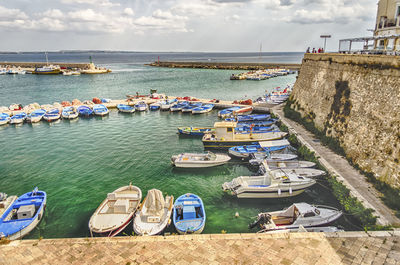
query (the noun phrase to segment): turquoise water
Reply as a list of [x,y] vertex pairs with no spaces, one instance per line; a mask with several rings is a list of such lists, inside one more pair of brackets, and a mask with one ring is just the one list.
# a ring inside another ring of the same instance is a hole
[[[203,115],[191,115],[179,113],[157,112],[122,114],[114,110],[105,118],[79,119],[75,121],[61,121],[51,124],[43,122],[37,124],[9,125],[0,127],[0,145],[2,149],[0,163],[0,190],[9,194],[22,194],[37,186],[48,193],[46,213],[42,223],[26,238],[81,237],[89,236],[87,225],[91,215],[108,193],[131,182],[140,187],[145,195],[148,189],[156,188],[177,197],[187,192],[198,194],[205,203],[207,221],[204,233],[237,232],[249,232],[247,226],[260,211],[275,210],[287,207],[294,202],[303,201],[340,207],[322,181],[301,195],[291,199],[271,200],[238,200],[222,193],[221,184],[238,176],[254,174],[243,162],[235,161],[223,166],[209,169],[182,170],[171,167],[170,156],[183,152],[202,152],[203,148],[200,138],[182,138],[177,135],[177,126],[211,126],[218,119],[216,111]],[[42,104],[77,98],[83,100],[95,97],[105,97],[115,99],[124,98],[125,94],[146,93],[152,88],[169,95],[227,99],[254,98],[262,95],[264,90],[294,82],[296,76],[280,77],[265,81],[230,81],[229,76],[233,71],[184,69],[168,69],[144,67],[140,65],[115,64],[113,74],[89,76],[0,76],[0,105],[8,105],[14,102],[25,104],[36,102]],[[355,229],[348,219],[342,218],[338,223],[346,228]],[[238,219],[234,217],[236,211],[241,215]],[[132,233],[129,229],[124,233]]]

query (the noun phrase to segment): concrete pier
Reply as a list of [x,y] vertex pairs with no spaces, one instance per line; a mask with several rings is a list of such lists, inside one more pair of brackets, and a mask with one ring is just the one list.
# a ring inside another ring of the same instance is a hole
[[213,69],[217,69],[240,70],[256,70],[270,68],[277,68],[295,70],[299,70],[301,65],[302,64],[280,63],[239,63],[217,62],[170,62],[167,61],[163,62],[155,62],[147,65],[157,67],[180,68],[192,68]]
[[16,241],[0,244],[0,264],[127,264],[252,264],[287,264],[333,264],[400,264],[400,234],[397,230],[393,232],[367,232],[313,233],[269,234],[208,234],[194,235],[142,237],[90,238],[28,240]]

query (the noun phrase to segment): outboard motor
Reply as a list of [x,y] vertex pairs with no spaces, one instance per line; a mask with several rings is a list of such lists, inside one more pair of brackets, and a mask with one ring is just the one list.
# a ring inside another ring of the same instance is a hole
[[0,202],[6,200],[8,196],[6,193],[4,193],[0,192]]
[[269,223],[271,219],[271,215],[269,214],[259,214],[257,220],[254,222],[248,225],[249,229],[251,229],[257,226],[258,224],[261,228],[262,226],[263,225]]

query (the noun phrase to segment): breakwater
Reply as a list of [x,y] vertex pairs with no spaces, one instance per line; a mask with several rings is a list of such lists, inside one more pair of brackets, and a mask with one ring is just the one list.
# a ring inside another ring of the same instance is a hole
[[303,117],[325,136],[330,138],[338,143],[338,147],[350,161],[364,171],[373,173],[376,178],[394,186],[400,187],[400,74],[400,58],[393,56],[325,54],[305,54],[299,75],[289,102],[289,106]]
[[300,64],[276,63],[235,63],[213,62],[171,62],[167,61],[163,62],[154,62],[146,65],[157,67],[180,68],[192,68],[211,69],[215,69],[238,70],[255,70],[271,68],[278,68],[285,69],[296,70],[300,69]]
[[75,63],[55,62],[49,62],[48,64],[45,62],[0,62],[0,66],[2,66],[7,67],[5,66],[14,67],[19,67],[29,69],[33,69],[37,67],[42,67],[49,64],[54,65],[58,65],[62,68],[70,68],[89,69],[90,67],[90,63]]

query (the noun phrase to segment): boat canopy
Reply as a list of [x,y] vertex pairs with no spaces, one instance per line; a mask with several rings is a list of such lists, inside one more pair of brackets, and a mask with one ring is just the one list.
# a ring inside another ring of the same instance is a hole
[[215,128],[229,128],[236,127],[236,124],[238,123],[234,122],[228,122],[225,121],[221,122],[215,122],[214,125]]
[[285,139],[281,140],[267,141],[263,141],[259,142],[259,145],[264,148],[268,148],[280,146],[288,146],[291,144]]
[[147,210],[146,214],[158,216],[162,216],[164,212],[165,201],[161,191],[156,189],[151,189],[153,190],[149,190],[147,196],[145,204]]
[[304,216],[304,214],[310,213],[312,213],[310,212],[319,214],[318,208],[317,210],[314,206],[313,206],[309,204],[305,203],[295,203],[294,205],[296,209],[297,209],[300,214]]

